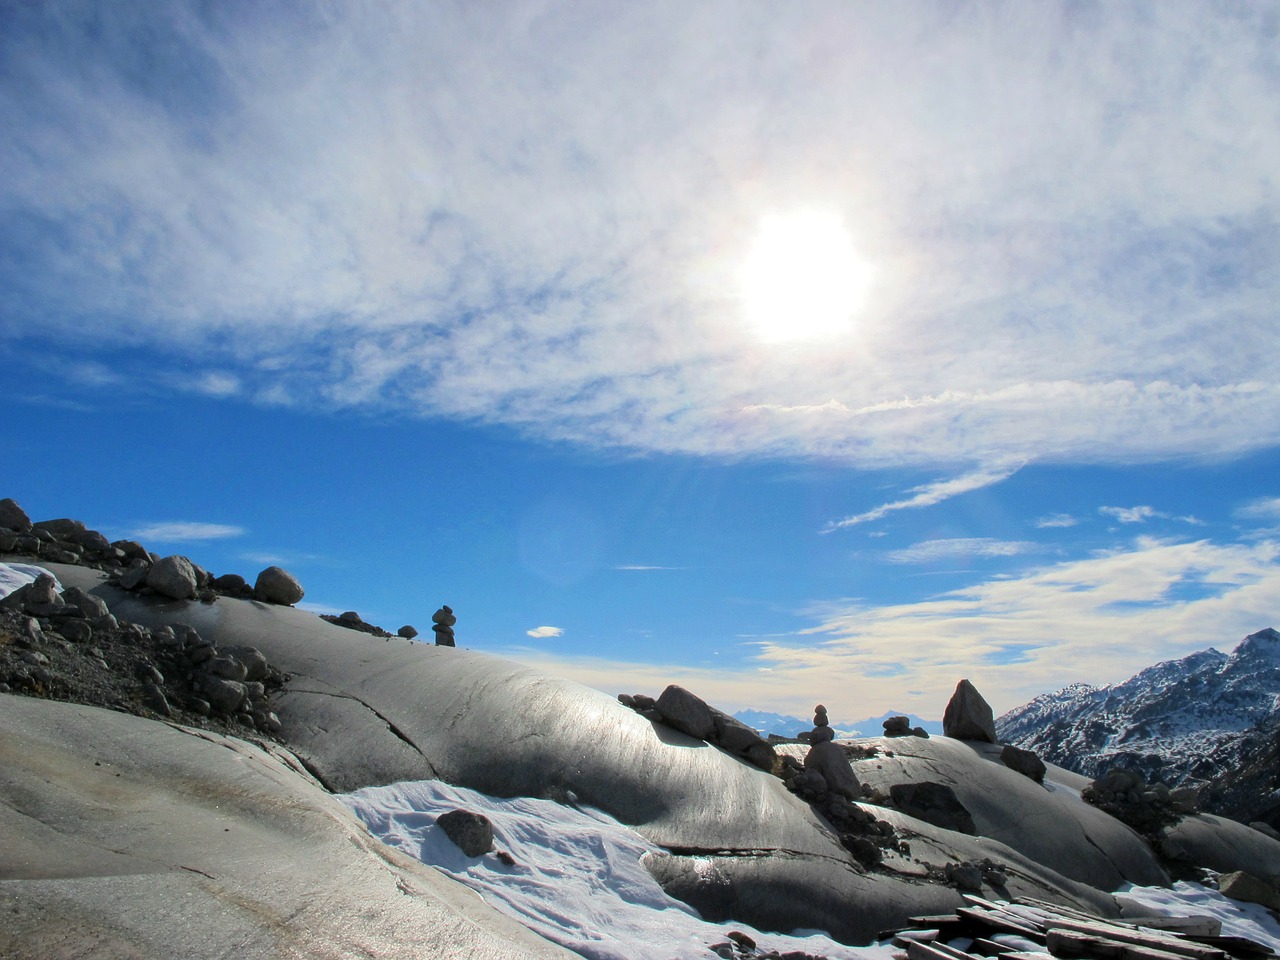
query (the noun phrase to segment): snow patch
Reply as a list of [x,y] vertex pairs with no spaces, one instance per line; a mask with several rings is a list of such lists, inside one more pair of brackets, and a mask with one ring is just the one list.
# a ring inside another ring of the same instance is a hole
[[[0,563],[0,600],[24,586],[33,582],[42,574],[54,575],[43,567],[27,564],[20,564]],[[58,582],[58,590],[63,589]]]

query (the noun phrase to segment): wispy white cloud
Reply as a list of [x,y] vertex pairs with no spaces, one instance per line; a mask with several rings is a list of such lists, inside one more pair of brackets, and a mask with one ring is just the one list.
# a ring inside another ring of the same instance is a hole
[[[618,4],[594,16],[538,4],[440,6],[401,1],[279,14],[248,5],[210,17],[199,4],[175,0],[158,16],[129,4],[109,4],[92,21],[44,4],[26,4],[5,21],[0,200],[7,213],[0,272],[8,303],[0,333],[40,351],[129,346],[112,361],[63,371],[85,387],[169,383],[195,360],[216,376],[193,381],[208,392],[305,407],[368,406],[507,424],[539,437],[652,452],[830,457],[865,466],[995,463],[1010,458],[1105,461],[1234,454],[1280,442],[1280,383],[1247,374],[1280,364],[1269,322],[1280,284],[1270,267],[1280,224],[1275,163],[1280,127],[1258,123],[1280,96],[1264,7],[1106,5],[1083,18],[1067,7],[993,6],[956,20],[946,5],[873,5]],[[803,346],[759,344],[746,327],[736,278],[761,218],[804,207],[841,217],[875,278],[851,336]]]
[[530,637],[536,639],[541,639],[561,637],[565,631],[562,628],[553,626],[539,626],[525,632]]
[[790,713],[820,701],[833,708],[854,702],[870,713],[892,708],[938,717],[959,678],[969,677],[999,712],[1072,682],[1118,682],[1150,664],[1211,646],[1229,648],[1245,635],[1276,623],[1275,597],[1280,595],[1280,543],[1268,541],[1244,545],[1145,538],[1089,557],[1037,567],[1018,575],[982,580],[972,586],[918,602],[879,606],[845,601],[816,606],[809,613],[815,623],[803,635],[760,640],[749,645],[755,652],[738,665],[704,669],[675,665],[517,654],[518,658],[610,692],[655,692],[676,681],[731,709],[748,706]]
[[239,526],[201,522],[174,521],[152,523],[134,530],[131,535],[134,539],[144,542],[168,543],[225,539],[243,536],[247,531]]
[[865,512],[830,523],[822,532],[827,532],[880,519],[892,512],[907,509],[916,509],[932,506],[958,495],[974,491],[1003,481],[1021,468],[1022,463],[986,467],[952,478],[912,488],[909,492],[913,495],[905,499],[889,502]]
[[1263,520],[1280,520],[1280,497],[1266,497],[1252,500],[1238,507],[1234,512],[1237,517],[1248,519]]
[[940,560],[962,558],[996,558],[1016,556],[1038,549],[1036,544],[1023,541],[1003,541],[990,538],[947,538],[920,542],[905,548],[888,552],[887,557],[891,562],[903,564],[936,562]]
[[1080,522],[1079,519],[1069,514],[1058,513],[1043,517],[1037,520],[1035,524],[1037,528],[1067,528],[1075,526]]
[[1130,507],[1105,506],[1099,507],[1099,513],[1112,517],[1123,524],[1143,523],[1156,516],[1165,516],[1156,512],[1153,507],[1145,505]]

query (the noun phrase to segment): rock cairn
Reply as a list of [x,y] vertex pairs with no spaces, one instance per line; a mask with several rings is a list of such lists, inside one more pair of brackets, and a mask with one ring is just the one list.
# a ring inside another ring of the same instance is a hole
[[851,766],[848,749],[835,742],[825,706],[819,703],[814,709],[813,730],[801,732],[799,739],[810,744],[802,763],[790,755],[781,756],[777,771],[787,788],[804,800],[833,827],[842,844],[863,869],[871,869],[882,861],[885,850],[908,853],[907,845],[898,840],[891,824],[878,819],[857,804],[868,798],[869,792],[859,781]]
[[656,699],[643,694],[619,694],[619,701],[652,721],[660,723],[707,742],[767,772],[772,772],[777,758],[773,747],[754,730],[738,720],[709,705],[703,700],[681,686],[672,684]]
[[456,645],[453,627],[456,623],[457,619],[449,605],[444,605],[432,615],[432,629],[435,634],[435,645],[452,647]]
[[208,726],[213,720],[227,727],[239,725],[274,737],[282,731],[280,720],[271,708],[270,696],[285,680],[256,648],[243,646],[220,648],[183,623],[152,628],[116,619],[102,599],[75,586],[61,591],[56,579],[46,573],[0,600],[0,691],[92,704],[151,717],[172,718],[189,725]]

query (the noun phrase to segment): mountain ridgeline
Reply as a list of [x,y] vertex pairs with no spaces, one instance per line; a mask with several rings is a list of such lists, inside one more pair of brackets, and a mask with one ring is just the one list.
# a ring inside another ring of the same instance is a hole
[[1280,797],[1274,796],[1280,786],[1280,633],[1270,627],[1245,637],[1230,655],[1211,649],[1149,667],[1121,684],[1102,686],[1075,684],[1039,697],[997,719],[1000,739],[1037,752],[1044,760],[1092,777],[1118,767],[1130,767],[1171,786],[1203,784],[1202,801],[1206,807],[1241,820],[1280,824]]

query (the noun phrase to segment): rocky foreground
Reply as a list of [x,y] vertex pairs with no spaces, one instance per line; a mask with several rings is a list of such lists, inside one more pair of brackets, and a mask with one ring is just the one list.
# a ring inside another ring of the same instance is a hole
[[890,736],[836,744],[820,709],[806,743],[766,743],[679,687],[626,703],[494,657],[327,622],[289,606],[301,593],[230,581],[99,536],[75,520],[32,524],[11,500],[0,505],[0,561],[40,565],[57,580],[35,580],[0,604],[0,750],[0,910],[15,922],[0,933],[1,955],[214,956],[556,956],[564,953],[488,910],[438,875],[373,843],[328,793],[399,781],[435,778],[500,796],[541,797],[596,806],[631,826],[665,851],[645,864],[666,889],[712,919],[731,918],[765,929],[823,928],[847,943],[865,943],[920,916],[955,914],[973,897],[1041,903],[1096,918],[1118,918],[1125,906],[1110,893],[1125,883],[1159,885],[1176,876],[1249,875],[1266,891],[1280,872],[1280,840],[1245,825],[1205,814],[1143,780],[1090,781],[997,743],[989,706],[964,682],[948,710],[948,736]]

